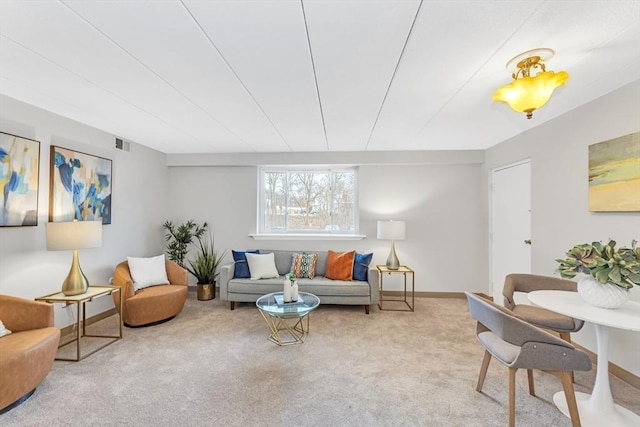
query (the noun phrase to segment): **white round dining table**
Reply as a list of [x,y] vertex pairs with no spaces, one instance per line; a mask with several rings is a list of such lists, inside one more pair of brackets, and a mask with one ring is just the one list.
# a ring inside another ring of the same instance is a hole
[[[576,392],[576,398],[580,419],[583,426],[588,427],[640,426],[640,416],[625,408],[614,403],[610,387],[608,366],[609,358],[609,340],[611,328],[640,332],[640,302],[629,301],[619,308],[615,309],[606,309],[593,306],[585,302],[577,292],[546,290],[527,293],[530,302],[540,307],[594,324],[596,333],[597,353],[597,367],[595,383],[591,394]],[[562,391],[555,394],[553,399],[555,404],[565,415],[569,416],[566,400]]]

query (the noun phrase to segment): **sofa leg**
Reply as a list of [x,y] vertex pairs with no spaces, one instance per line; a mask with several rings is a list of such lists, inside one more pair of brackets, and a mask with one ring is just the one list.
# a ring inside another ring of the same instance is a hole
[[370,312],[370,305],[366,305],[364,306],[365,310],[365,314],[366,312],[367,316]]
[[234,310],[235,308],[235,301],[230,301],[230,310]]

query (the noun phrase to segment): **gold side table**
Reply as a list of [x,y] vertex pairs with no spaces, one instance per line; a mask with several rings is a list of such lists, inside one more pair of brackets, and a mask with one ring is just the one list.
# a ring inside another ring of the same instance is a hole
[[[404,265],[400,266],[398,270],[392,270],[386,267],[386,265],[376,265],[379,272],[380,282],[379,309],[389,311],[414,311],[415,301],[415,274],[412,269]],[[394,298],[384,298],[384,288],[383,279],[386,273],[387,275],[396,274],[402,274],[404,278],[404,289],[402,293],[402,299]],[[384,302],[401,302],[405,304],[407,308],[383,308]],[[407,274],[411,274],[411,288],[409,291],[407,284]],[[409,295],[410,293],[411,303],[409,303]]]
[[[68,305],[75,304],[77,308],[77,317],[75,325],[76,331],[76,337],[58,346],[59,349],[74,342],[76,343],[76,358],[60,358],[56,357],[56,360],[67,361],[79,361],[118,340],[122,339],[123,333],[123,324],[121,311],[119,314],[119,335],[95,335],[86,333],[86,303],[92,301],[97,298],[119,292],[121,302],[120,307],[122,307],[122,301],[123,295],[120,287],[106,286],[89,286],[88,291],[80,295],[68,296],[60,292],[36,298],[35,301],[42,301],[50,303],[62,303]],[[103,338],[111,340],[85,354],[81,353],[81,337]]]

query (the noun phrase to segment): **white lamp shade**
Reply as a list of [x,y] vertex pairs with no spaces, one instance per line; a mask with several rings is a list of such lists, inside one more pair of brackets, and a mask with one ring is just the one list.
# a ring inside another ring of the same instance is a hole
[[70,250],[100,247],[102,244],[102,221],[75,221],[69,222],[47,223],[46,232],[47,250]]
[[377,223],[377,239],[384,240],[401,240],[405,239],[405,221],[401,220],[378,220]]

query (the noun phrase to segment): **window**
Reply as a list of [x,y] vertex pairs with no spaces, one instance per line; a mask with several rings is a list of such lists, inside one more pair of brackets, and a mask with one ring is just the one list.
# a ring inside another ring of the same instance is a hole
[[307,169],[292,167],[264,167],[259,170],[261,192],[258,207],[259,233],[270,234],[274,233],[315,234],[358,234],[357,180],[357,167],[335,169],[329,168]]

